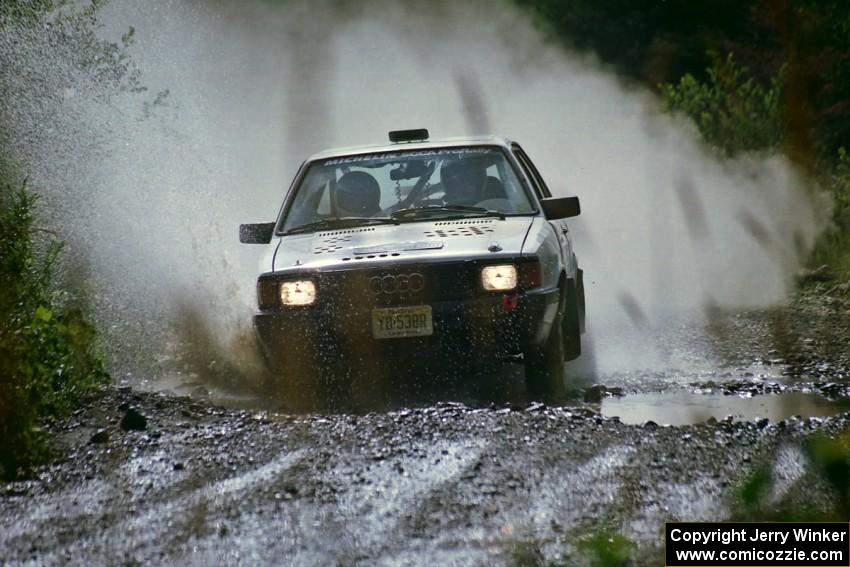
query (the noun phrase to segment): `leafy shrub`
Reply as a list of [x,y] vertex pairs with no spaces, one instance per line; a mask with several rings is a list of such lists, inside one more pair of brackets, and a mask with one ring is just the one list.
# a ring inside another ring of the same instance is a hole
[[53,283],[55,264],[63,244],[53,235],[34,226],[34,208],[38,199],[23,186],[18,189],[7,183],[0,183],[0,440],[0,478],[14,478],[48,456],[47,438],[40,426],[42,419],[66,415],[83,396],[109,380],[102,361],[95,349],[95,331],[79,309],[73,306],[68,295],[55,289]]
[[614,531],[605,529],[593,533],[580,539],[577,544],[578,549],[582,553],[592,566],[609,567],[625,566],[631,563],[636,543]]
[[693,119],[705,140],[730,155],[741,152],[766,150],[777,147],[781,143],[782,132],[779,108],[779,102],[783,73],[774,78],[767,88],[755,81],[747,69],[737,64],[730,52],[724,60],[716,57],[713,64],[707,71],[707,82],[701,82],[688,73],[676,84],[661,85],[661,93],[669,110],[686,114]]
[[834,492],[835,496],[834,504],[837,517],[845,521],[850,519],[850,430],[846,430],[839,435],[833,438],[821,435],[810,438],[804,446],[805,452],[814,469],[827,481]]
[[775,480],[771,467],[763,464],[742,477],[732,492],[732,521],[772,521],[776,522],[807,521],[846,521],[850,516],[850,429],[846,429],[834,436],[813,435],[801,442],[801,449],[808,462],[812,475],[822,480],[832,491],[833,497],[827,507],[802,504],[797,499],[785,497],[778,499],[774,496]]
[[[728,155],[749,151],[777,150],[785,140],[779,106],[784,72],[775,77],[767,88],[755,82],[747,69],[736,64],[730,53],[725,59],[717,59],[708,70],[706,82],[700,82],[691,75],[686,75],[676,84],[661,85],[661,92],[668,110],[686,114],[694,121],[705,140]],[[820,160],[816,165],[814,174],[818,184],[832,194],[834,206],[833,214],[834,226],[822,235],[809,261],[812,266],[828,265],[843,278],[850,277],[850,154],[842,146],[834,157]]]
[[[835,213],[834,218],[839,229],[845,232],[850,232],[850,155],[843,146],[838,151],[838,159],[832,173],[828,177],[826,183],[831,190],[834,196]],[[846,267],[850,268],[850,264]]]
[[842,279],[850,278],[850,155],[845,148],[841,147],[838,151],[837,159],[832,167],[824,166],[828,173],[819,176],[819,183],[833,195],[833,217],[834,225],[822,235],[812,256],[810,264],[814,266],[829,265],[834,273]]

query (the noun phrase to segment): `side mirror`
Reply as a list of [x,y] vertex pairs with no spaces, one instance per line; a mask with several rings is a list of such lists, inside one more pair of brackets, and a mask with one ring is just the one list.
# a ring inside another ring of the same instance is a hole
[[275,222],[268,223],[241,224],[239,228],[239,238],[241,243],[250,244],[266,244],[270,243],[274,232]]
[[580,215],[581,211],[579,197],[550,197],[541,199],[541,204],[544,215],[549,220],[554,220],[573,217]]

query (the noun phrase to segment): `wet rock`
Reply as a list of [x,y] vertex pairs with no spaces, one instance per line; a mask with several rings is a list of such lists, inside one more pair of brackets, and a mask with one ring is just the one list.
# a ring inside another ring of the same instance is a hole
[[834,279],[834,275],[828,265],[825,264],[815,269],[807,269],[805,268],[798,271],[797,276],[798,280],[801,284],[830,281]]
[[837,285],[832,288],[831,293],[845,295],[850,294],[850,280],[846,281],[848,282],[842,283]]
[[[17,486],[13,484],[7,487],[4,493],[6,496],[15,497],[26,496],[29,492],[27,487],[24,485],[17,485]],[[0,472],[2,472],[1,468]]]
[[574,414],[574,419],[591,418],[598,416],[600,413],[591,408],[587,407],[583,408],[578,408],[575,415]]
[[584,401],[587,403],[601,403],[602,399],[607,393],[607,389],[604,385],[598,384],[590,387],[585,390],[584,395]]
[[191,395],[194,398],[209,398],[210,394],[209,390],[203,386],[197,386],[192,390]]
[[90,438],[90,443],[94,444],[98,444],[107,443],[109,439],[109,434],[107,430],[103,428],[99,428]]
[[120,422],[120,426],[122,430],[127,431],[133,430],[138,431],[144,431],[147,427],[147,418],[132,407],[128,407]]

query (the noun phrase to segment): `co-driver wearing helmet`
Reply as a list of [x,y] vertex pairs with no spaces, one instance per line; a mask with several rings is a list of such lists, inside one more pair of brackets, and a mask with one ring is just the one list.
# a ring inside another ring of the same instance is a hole
[[507,197],[503,184],[497,177],[488,176],[487,172],[488,162],[474,158],[465,158],[445,162],[441,168],[441,181],[444,191],[444,202],[448,205],[476,206],[484,202]]
[[487,176],[485,166],[472,159],[460,159],[447,162],[442,165],[440,173],[445,196],[445,203],[451,205],[474,205],[480,201],[487,183]]

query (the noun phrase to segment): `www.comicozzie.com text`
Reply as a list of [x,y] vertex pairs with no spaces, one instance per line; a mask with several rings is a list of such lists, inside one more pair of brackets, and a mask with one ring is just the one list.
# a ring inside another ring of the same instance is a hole
[[758,528],[750,529],[744,528],[727,530],[721,529],[715,529],[703,531],[675,528],[670,531],[670,540],[675,541],[681,541],[695,544],[706,543],[721,543],[725,545],[734,542],[776,542],[785,545],[792,534],[795,542],[841,542],[846,541],[847,532],[840,530],[801,528],[790,531],[780,530],[766,530]]

